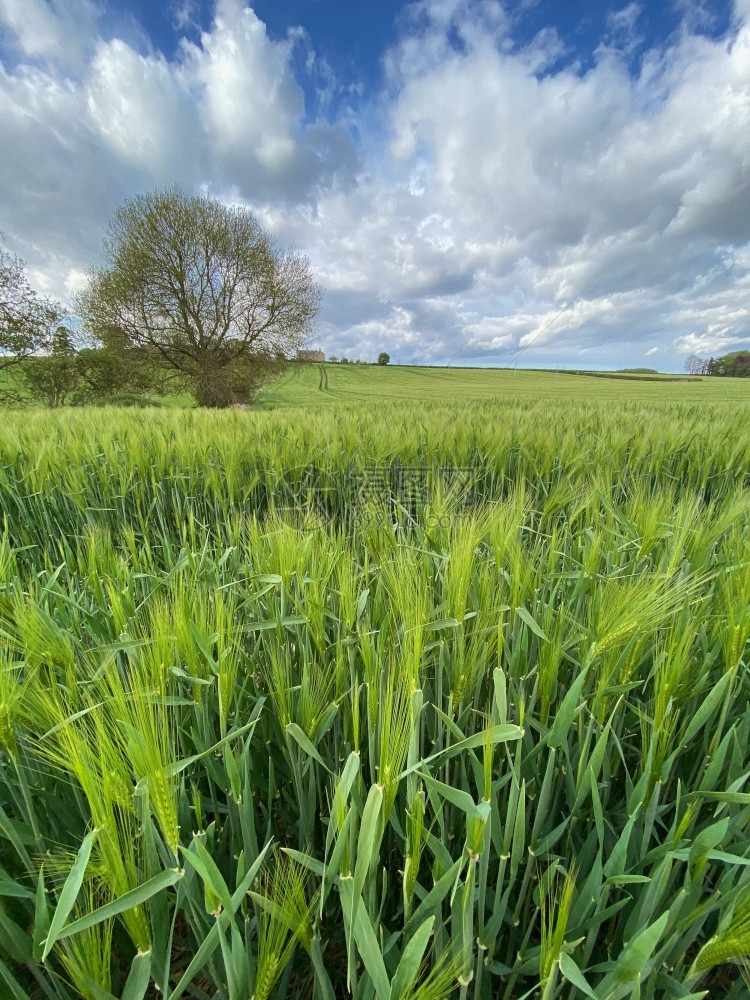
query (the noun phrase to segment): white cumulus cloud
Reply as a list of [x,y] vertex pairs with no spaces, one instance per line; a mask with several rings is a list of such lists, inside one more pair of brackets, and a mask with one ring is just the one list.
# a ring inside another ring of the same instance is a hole
[[[730,35],[716,40],[693,32],[688,21],[667,44],[646,53],[635,76],[630,68],[628,39],[642,21],[636,3],[615,10],[589,70],[564,59],[564,44],[550,28],[521,48],[513,44],[514,12],[491,0],[424,0],[406,9],[398,42],[384,55],[382,88],[343,104],[338,119],[328,118],[331,94],[348,93],[303,30],[273,40],[253,8],[241,0],[216,0],[210,25],[168,57],[128,37],[99,37],[100,6],[84,0],[75,39],[64,61],[57,57],[73,30],[74,0],[0,0],[0,129],[6,142],[0,165],[0,226],[31,262],[41,283],[63,295],[78,284],[85,264],[95,258],[104,222],[125,196],[176,181],[252,207],[282,242],[306,249],[327,292],[318,338],[331,353],[370,356],[385,348],[394,356],[441,361],[553,364],[584,354],[592,364],[630,365],[657,354],[663,367],[680,368],[684,352],[715,352],[750,339],[750,6],[737,2]],[[172,5],[175,24],[192,25],[197,9],[187,2]],[[306,107],[304,82],[321,103]]]

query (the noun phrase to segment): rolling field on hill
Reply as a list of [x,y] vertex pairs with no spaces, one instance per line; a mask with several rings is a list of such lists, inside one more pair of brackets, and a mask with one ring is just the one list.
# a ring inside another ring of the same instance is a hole
[[[636,379],[594,377],[552,372],[505,369],[413,367],[409,366],[345,365],[328,363],[323,366],[315,364],[294,365],[287,374],[261,391],[255,404],[262,409],[301,405],[321,406],[342,403],[366,403],[381,400],[432,400],[436,402],[468,401],[472,398],[507,400],[535,399],[593,401],[691,402],[689,403],[750,401],[750,385],[743,379],[699,378],[687,380],[687,376],[674,376],[674,381],[662,381],[670,376],[641,376]],[[321,366],[327,376],[327,388],[321,389]]]

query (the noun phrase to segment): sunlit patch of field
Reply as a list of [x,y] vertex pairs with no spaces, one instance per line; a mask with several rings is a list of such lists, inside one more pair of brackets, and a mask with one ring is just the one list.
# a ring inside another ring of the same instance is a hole
[[257,398],[256,405],[263,409],[300,405],[316,407],[349,402],[362,403],[390,400],[447,402],[480,399],[516,400],[546,399],[580,401],[645,402],[750,402],[750,380],[705,377],[687,381],[685,376],[674,376],[674,381],[661,381],[668,376],[628,378],[603,378],[557,372],[506,369],[456,368],[327,364],[323,366],[327,380],[321,378],[321,366],[314,364],[293,365],[282,378],[264,388]]

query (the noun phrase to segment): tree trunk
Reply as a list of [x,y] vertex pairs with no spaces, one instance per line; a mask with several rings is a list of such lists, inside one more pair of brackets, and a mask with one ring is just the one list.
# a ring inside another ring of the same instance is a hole
[[231,372],[227,366],[217,366],[206,361],[202,361],[194,379],[194,392],[199,407],[224,408],[231,406],[234,401],[233,391],[231,384]]

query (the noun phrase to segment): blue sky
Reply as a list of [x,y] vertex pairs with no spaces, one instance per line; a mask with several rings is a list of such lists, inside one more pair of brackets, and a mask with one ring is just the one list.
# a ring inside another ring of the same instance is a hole
[[[422,17],[418,4],[404,0],[257,0],[251,5],[272,40],[281,41],[302,31],[305,39],[297,47],[294,60],[297,78],[304,89],[307,115],[313,119],[319,112],[331,118],[339,105],[319,107],[314,81],[304,69],[310,50],[330,67],[350,100],[356,92],[368,98],[383,84],[383,55],[398,42],[401,31]],[[542,33],[554,31],[561,43],[561,56],[544,73],[571,66],[581,75],[595,65],[597,49],[613,40],[626,50],[629,69],[634,77],[639,72],[644,54],[668,44],[686,25],[692,32],[716,39],[726,36],[731,27],[733,6],[729,0],[708,0],[704,3],[651,3],[545,2],[530,0],[505,6],[510,15],[507,45],[511,51],[520,51]],[[183,37],[198,41],[202,32],[210,31],[216,7],[212,0],[175,0],[161,3],[144,0],[120,0],[104,9],[113,35],[121,31],[124,17],[141,26],[153,47],[173,58]],[[460,38],[454,30],[451,41],[460,48]]]
[[[591,2],[532,2],[507,5],[512,17],[510,42],[517,49],[529,44],[539,32],[554,30],[567,50],[555,66],[575,64],[579,74],[594,65],[596,48],[614,34],[612,21],[620,15],[623,29],[632,22],[637,28],[638,38],[632,53],[632,70],[636,73],[643,53],[666,43],[688,21],[691,30],[716,39],[726,34],[731,24],[732,4],[723,0],[711,0],[702,4],[669,3],[631,4]],[[414,4],[398,0],[338,0],[259,0],[251,5],[273,40],[283,40],[291,32],[302,27],[319,57],[326,59],[343,80],[372,89],[380,84],[382,54],[398,40],[400,28],[419,17]],[[201,31],[210,31],[215,7],[211,0],[186,0],[174,3],[153,3],[148,0],[123,0],[111,6],[129,14],[145,29],[153,45],[168,55],[173,55],[184,33],[197,39]],[[314,105],[314,92],[309,92]]]
[[307,252],[326,292],[316,340],[327,352],[373,359],[384,348],[396,359],[434,363],[559,365],[598,367],[644,365],[679,371],[687,353],[715,354],[750,342],[750,1],[694,3],[507,3],[490,0],[418,0],[414,3],[247,0],[0,0],[0,132],[7,139],[0,163],[0,229],[27,260],[37,285],[67,299],[82,285],[86,265],[97,260],[104,223],[124,197],[172,182],[250,207],[279,240]]

